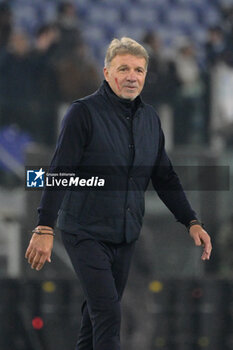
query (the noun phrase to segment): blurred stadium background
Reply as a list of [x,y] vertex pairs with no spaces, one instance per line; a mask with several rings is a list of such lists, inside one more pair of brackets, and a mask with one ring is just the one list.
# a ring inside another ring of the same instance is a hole
[[[102,70],[106,46],[113,37],[130,36],[148,47],[151,58],[148,76],[143,95],[145,101],[153,104],[159,112],[166,136],[167,151],[187,185],[187,195],[212,237],[214,247],[212,260],[203,264],[200,259],[201,252],[194,247],[184,228],[178,224],[152,191],[147,191],[146,214],[141,237],[138,243],[123,304],[122,344],[124,350],[196,350],[200,349],[223,350],[233,349],[233,207],[232,202],[233,148],[233,0],[79,0],[63,2],[52,0],[10,0],[0,2],[0,326],[0,350],[61,350],[74,348],[80,321],[80,307],[82,300],[82,292],[62,245],[58,234],[56,238],[51,264],[38,273],[31,270],[24,260],[24,252],[30,238],[30,232],[36,222],[36,211],[41,191],[25,191],[25,166],[33,167],[47,165],[54,148],[61,120],[67,107],[73,100],[93,92],[103,79]],[[230,179],[223,178],[220,171],[206,174],[204,188],[198,186],[203,180],[197,169],[204,165],[227,170]],[[180,166],[190,170],[183,174]]]

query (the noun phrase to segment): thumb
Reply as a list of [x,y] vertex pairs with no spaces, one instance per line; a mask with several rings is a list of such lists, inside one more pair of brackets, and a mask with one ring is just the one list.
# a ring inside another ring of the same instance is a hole
[[50,264],[51,262],[51,257],[50,256],[46,259]]
[[194,234],[196,235],[193,235],[193,238],[196,246],[201,246],[202,243],[201,242],[200,238],[198,234]]

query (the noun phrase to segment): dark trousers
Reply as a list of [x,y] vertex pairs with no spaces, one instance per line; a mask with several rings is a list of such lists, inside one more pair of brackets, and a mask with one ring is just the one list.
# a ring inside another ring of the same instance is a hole
[[127,279],[129,271],[130,263],[134,248],[134,243],[126,244],[128,243],[117,244],[107,243],[78,235],[74,235],[62,232],[62,236],[64,244],[83,289],[86,299],[82,307],[82,320],[76,350],[120,350],[120,330],[121,316],[120,303]]

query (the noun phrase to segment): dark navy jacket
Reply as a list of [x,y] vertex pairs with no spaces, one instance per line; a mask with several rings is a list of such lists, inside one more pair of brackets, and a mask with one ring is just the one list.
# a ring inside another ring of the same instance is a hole
[[44,191],[39,210],[39,224],[53,226],[59,207],[58,227],[64,231],[76,234],[84,232],[100,240],[116,243],[133,241],[138,238],[142,224],[144,213],[144,193],[151,178],[154,187],[160,197],[175,216],[177,220],[186,225],[192,220],[196,218],[195,212],[191,209],[178,178],[164,149],[164,138],[159,119],[153,107],[142,102],[141,98],[137,97],[133,102],[119,98],[112,91],[105,81],[98,91],[91,95],[74,102],[68,111],[64,119],[62,129],[51,165],[51,170],[55,171],[57,167],[70,167],[77,168],[88,176],[96,175],[106,179],[106,187],[101,190],[67,190],[65,194],[60,191]]

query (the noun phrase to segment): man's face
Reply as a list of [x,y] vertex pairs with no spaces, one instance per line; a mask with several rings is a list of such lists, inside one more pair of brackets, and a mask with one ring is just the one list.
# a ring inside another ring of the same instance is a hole
[[114,93],[120,97],[126,99],[134,100],[141,92],[143,88],[145,80],[146,74],[146,62],[145,58],[136,56],[129,54],[122,55],[116,55],[112,60],[109,67],[104,67],[104,75],[106,80],[109,84]]

